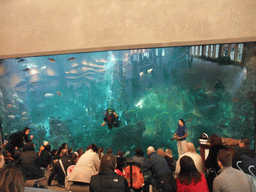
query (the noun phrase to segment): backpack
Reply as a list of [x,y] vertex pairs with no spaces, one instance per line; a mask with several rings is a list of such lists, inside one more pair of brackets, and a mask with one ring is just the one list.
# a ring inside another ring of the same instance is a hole
[[[130,188],[138,189],[141,188],[144,182],[144,178],[142,173],[141,171],[140,164],[136,162],[128,162],[124,165],[123,174],[124,172],[124,176],[128,182]],[[132,183],[131,181],[132,179]]]

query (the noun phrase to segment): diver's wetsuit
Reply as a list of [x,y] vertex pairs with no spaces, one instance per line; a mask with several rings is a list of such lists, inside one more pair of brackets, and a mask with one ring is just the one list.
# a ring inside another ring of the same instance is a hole
[[117,127],[119,126],[119,124],[118,117],[114,117],[116,116],[113,114],[110,115],[106,114],[104,118],[104,120],[107,124],[110,130],[111,129],[114,127],[112,126]]

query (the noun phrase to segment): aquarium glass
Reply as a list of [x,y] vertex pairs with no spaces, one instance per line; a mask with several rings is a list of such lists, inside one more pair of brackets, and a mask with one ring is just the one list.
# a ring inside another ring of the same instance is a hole
[[[172,149],[175,157],[177,157],[177,142],[171,138],[176,131],[179,119],[184,119],[188,130],[187,141],[192,141],[198,148],[200,135],[204,133],[209,135],[216,134],[224,138],[239,139],[246,136],[252,141],[250,147],[254,148],[255,118],[255,80],[256,74],[255,43],[234,43],[232,44],[204,45],[109,51],[15,58],[0,60],[0,116],[2,124],[2,134],[9,136],[12,132],[19,131],[28,126],[34,136],[33,141],[38,149],[45,140],[50,142],[51,146],[56,149],[64,142],[75,151],[82,146],[85,150],[88,145],[94,143],[101,147],[113,149],[114,153],[119,150],[133,154],[135,147],[141,147],[146,153],[146,147],[151,146]],[[109,108],[118,115],[117,126],[110,129],[107,125],[102,126],[103,120]]]

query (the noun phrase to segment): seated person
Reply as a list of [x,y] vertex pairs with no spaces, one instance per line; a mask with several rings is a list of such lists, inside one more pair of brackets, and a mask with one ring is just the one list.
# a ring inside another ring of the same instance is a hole
[[79,148],[77,151],[72,154],[72,164],[74,164],[75,165],[78,161],[81,156],[84,152],[83,148]]
[[145,159],[143,164],[143,168],[142,169],[143,173],[150,171],[151,175],[145,178],[145,189],[147,192],[149,184],[150,184],[160,187],[163,192],[176,191],[176,183],[173,176],[173,172],[170,170],[165,158],[157,154],[154,148],[154,147],[151,146],[147,148],[147,152],[148,158]]
[[68,156],[68,149],[62,149],[60,153],[60,158],[53,166],[53,168],[49,177],[48,182],[48,186],[50,186],[53,179],[56,174],[57,176],[57,178],[58,186],[64,188],[65,186],[65,173],[63,171],[60,161],[60,159],[67,175],[67,169],[71,164],[71,160]]
[[205,161],[205,167],[208,169],[212,167],[214,168],[216,172],[218,172],[220,168],[217,162],[217,154],[220,149],[225,149],[225,146],[223,146],[221,137],[217,135],[211,135],[210,139],[209,139],[211,147],[209,151],[209,154],[206,160]]
[[167,162],[169,167],[171,170],[172,171],[174,172],[176,167],[176,162],[173,157],[172,150],[168,148],[165,150],[165,158]]
[[19,158],[18,158],[16,163],[20,168],[21,172],[23,173],[25,180],[30,180],[42,178],[44,175],[43,171],[40,168],[39,158],[38,153],[34,151],[34,145],[31,141],[30,143],[26,143],[23,148],[23,152],[21,152]]
[[70,181],[72,181],[76,184],[82,183],[86,183],[89,184],[90,182],[91,176],[95,175],[98,173],[100,165],[100,162],[98,154],[97,155],[98,150],[98,146],[94,144],[91,144],[88,148],[88,149],[79,159],[77,163],[71,173],[70,177]]
[[[242,161],[238,165],[245,173],[250,174],[248,167],[251,165],[255,165],[256,161],[256,155],[254,151],[250,147],[250,140],[247,138],[241,138],[243,139],[239,140],[239,149],[236,150],[233,156],[232,163],[232,167],[238,169],[237,164],[238,161]],[[250,170],[255,174],[256,174],[255,169]]]
[[1,150],[0,153],[0,169],[4,167],[5,163],[4,155],[3,154]]
[[117,167],[116,168],[120,170],[122,172],[124,165],[125,160],[126,162],[126,158],[123,157],[124,153],[123,151],[118,151],[117,154],[116,158],[117,160]]
[[173,158],[172,158],[169,156],[167,156],[162,148],[158,148],[157,150],[157,154],[158,154],[164,157],[167,162],[170,169],[170,170],[174,172],[175,170],[175,166],[173,164],[173,160],[174,162]]
[[112,126],[117,127],[119,126],[118,117],[118,115],[113,111],[115,110],[110,109],[106,110],[106,112],[104,118],[104,122],[100,125],[103,126],[106,124],[108,125],[109,129],[111,129],[114,127]]
[[42,151],[46,148],[44,147],[50,144],[49,143],[48,141],[44,141],[43,144],[39,149],[38,155],[40,156]]
[[143,167],[143,163],[145,159],[144,157],[144,153],[142,149],[138,147],[136,147],[135,150],[135,156],[132,157],[132,160],[141,164],[141,167]]
[[181,156],[180,156],[176,163],[176,166],[175,175],[178,175],[180,171],[180,162],[179,162],[182,157],[184,156],[188,156],[192,158],[194,163],[196,167],[199,172],[204,174],[205,173],[204,168],[204,166],[202,158],[199,154],[196,153],[196,150],[194,144],[190,142],[187,142],[185,146],[184,152],[186,152]]
[[91,177],[90,182],[90,192],[101,192],[99,191],[110,192],[116,191],[123,192],[130,192],[130,191],[127,180],[124,177],[117,174],[114,171],[116,167],[117,163],[116,157],[110,154],[105,154],[102,158],[99,170],[100,170],[98,174]]
[[178,179],[176,180],[177,186],[177,191],[179,192],[183,191],[196,192],[209,192],[208,185],[203,173],[200,173],[197,169],[192,158],[188,156],[184,155],[180,158],[179,165],[180,163],[180,171],[178,175]]
[[246,176],[242,171],[232,168],[232,157],[230,153],[226,150],[222,149],[218,152],[217,156],[217,160],[220,167],[220,174],[216,177],[215,178],[213,182],[213,192],[219,192],[223,191],[228,192],[250,192],[250,188],[249,181]]
[[49,164],[50,166],[51,162],[51,146],[49,145],[47,145],[43,148],[45,149],[41,151],[41,156],[39,158],[41,168],[42,167],[47,168]]
[[0,191],[7,192],[23,192],[25,187],[24,179],[22,174],[20,171],[20,170],[13,166],[7,166],[1,169],[0,170]]
[[[216,173],[220,170],[220,168],[217,161],[217,155],[220,149],[225,149],[225,146],[223,146],[222,140],[220,136],[216,135],[211,135],[210,140],[209,138],[211,148],[210,148],[208,156],[206,160],[205,161],[205,166],[207,169],[212,168],[213,168]],[[210,191],[212,191],[213,179],[212,177],[208,177],[207,180],[208,186]]]

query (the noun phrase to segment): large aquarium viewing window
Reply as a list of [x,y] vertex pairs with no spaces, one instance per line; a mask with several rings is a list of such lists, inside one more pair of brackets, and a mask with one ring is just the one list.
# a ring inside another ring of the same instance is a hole
[[[66,143],[75,150],[81,147],[85,148],[89,145],[94,143],[101,147],[113,149],[114,153],[119,150],[134,152],[134,147],[141,147],[146,153],[146,148],[151,145],[157,148],[170,148],[177,158],[177,142],[171,139],[176,131],[179,119],[184,119],[188,130],[187,141],[192,141],[198,148],[200,135],[205,132],[208,136],[215,134],[225,138],[240,139],[245,136],[251,140],[251,149],[255,144],[256,60],[256,43],[241,43],[154,48],[69,54],[15,58],[0,60],[0,117],[2,125],[2,136],[8,137],[12,132],[19,131],[29,126],[34,137],[33,141],[38,149],[45,140],[49,141],[52,147],[57,149],[62,143]],[[106,125],[102,126],[104,117],[110,108],[118,115],[118,125],[111,128]]]

